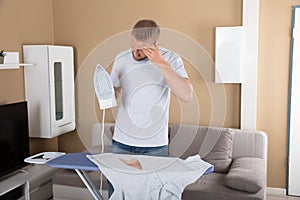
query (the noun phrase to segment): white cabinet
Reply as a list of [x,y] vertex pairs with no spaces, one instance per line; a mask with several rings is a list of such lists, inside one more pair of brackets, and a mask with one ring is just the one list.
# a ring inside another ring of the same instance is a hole
[[25,90],[25,95],[28,102],[29,130],[30,137],[48,138],[52,138],[75,129],[75,115],[74,80],[74,63],[73,48],[65,46],[37,45],[24,45],[23,48],[24,62],[32,63],[35,65],[24,68]]

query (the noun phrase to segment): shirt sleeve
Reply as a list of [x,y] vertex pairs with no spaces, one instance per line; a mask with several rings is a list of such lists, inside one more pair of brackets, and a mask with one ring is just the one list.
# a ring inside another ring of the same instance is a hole
[[185,69],[182,58],[178,55],[179,54],[169,52],[169,55],[171,56],[167,56],[167,61],[174,71],[179,75],[184,78],[188,78],[188,75]]
[[186,71],[182,60],[180,56],[176,56],[175,60],[173,61],[175,62],[172,62],[171,66],[175,72],[179,75],[184,78],[188,78],[188,75]]

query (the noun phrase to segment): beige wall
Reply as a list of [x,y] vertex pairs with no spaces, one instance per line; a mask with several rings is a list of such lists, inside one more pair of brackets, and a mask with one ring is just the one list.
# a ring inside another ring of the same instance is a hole
[[[75,67],[77,72],[86,55],[100,42],[113,35],[129,29],[139,18],[151,18],[157,20],[162,27],[172,29],[184,33],[202,45],[213,58],[214,54],[214,27],[219,26],[231,26],[242,25],[242,0],[193,0],[188,2],[170,0],[160,1],[156,0],[145,2],[135,0],[129,1],[118,0],[114,1],[96,0],[83,1],[75,0],[30,0],[26,1],[18,0],[0,0],[1,31],[0,48],[9,51],[17,51],[21,53],[21,44],[63,44],[75,46]],[[258,99],[257,128],[267,132],[269,139],[268,186],[285,188],[287,149],[287,115],[290,43],[291,11],[291,5],[300,5],[300,0],[261,0],[260,19],[259,49],[258,88]],[[13,70],[0,70],[0,104],[24,100],[24,89],[23,68]],[[72,132],[51,140],[45,139],[30,139],[31,153],[48,150],[57,150],[69,152],[81,151],[84,147],[76,132]],[[203,116],[200,121],[201,126],[209,124],[211,112],[210,98],[202,76],[194,72],[193,66],[185,59],[186,66],[195,89],[195,96],[201,101],[199,105]],[[239,127],[240,97],[240,84],[225,84],[226,94],[226,110],[225,127]],[[180,122],[180,108],[176,99],[172,98],[170,117],[170,122]],[[108,112],[107,121],[113,121],[113,114]],[[184,119],[188,123],[190,119]]]
[[[0,36],[0,50],[19,52],[21,62],[22,60],[22,44],[53,44],[54,37],[53,30],[53,19],[52,0],[32,0],[28,1],[18,0],[0,0],[0,17],[1,21]],[[20,69],[0,70],[0,104],[3,104],[21,101],[25,99],[24,88],[23,67],[20,67]],[[33,154],[44,151],[58,151],[58,139],[49,139],[45,140],[39,139],[30,139],[30,153]]]
[[[159,23],[162,28],[166,28],[181,32],[201,44],[212,58],[214,57],[214,35],[216,26],[235,26],[241,25],[242,17],[242,0],[230,0],[223,1],[215,0],[193,0],[188,4],[183,1],[176,1],[176,3],[172,0],[144,2],[142,7],[140,1],[115,1],[95,0],[89,1],[89,3],[77,0],[54,0],[53,8],[54,12],[54,39],[56,44],[67,44],[75,47],[76,55],[76,69],[78,71],[83,61],[93,49],[102,41],[118,33],[129,30],[134,24],[138,20],[142,18],[149,18],[154,19]],[[198,100],[201,114],[200,121],[200,125],[209,125],[211,121],[211,97],[201,76],[186,59],[186,66],[195,89],[195,96]],[[215,125],[230,127],[239,127],[240,95],[240,84],[229,84],[224,86],[226,91],[226,111],[225,124],[221,123]],[[176,123],[180,122],[189,123],[194,123],[196,117],[191,115],[182,120],[181,118],[180,105],[173,96],[171,103],[170,116],[170,123]],[[72,138],[66,135],[59,138],[59,145],[65,151],[75,151],[77,147],[83,148],[74,142],[70,143],[70,140],[80,142],[80,137],[75,139],[72,133]],[[112,113],[108,111],[106,121],[110,122],[114,121]],[[98,116],[99,122],[102,116]]]
[[289,82],[289,66],[290,46],[291,30],[292,8],[293,5],[300,5],[300,0],[261,0],[260,23],[259,46],[258,90],[258,103],[257,124],[257,128],[268,132],[269,146],[268,173],[268,185],[274,187],[279,187],[284,188],[286,184],[287,147],[287,140],[288,136],[287,131],[288,86]]

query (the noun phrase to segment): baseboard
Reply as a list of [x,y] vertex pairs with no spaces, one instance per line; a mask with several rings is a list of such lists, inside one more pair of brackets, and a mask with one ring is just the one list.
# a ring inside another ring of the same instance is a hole
[[286,196],[286,189],[280,188],[267,187],[267,194],[270,195],[282,196]]

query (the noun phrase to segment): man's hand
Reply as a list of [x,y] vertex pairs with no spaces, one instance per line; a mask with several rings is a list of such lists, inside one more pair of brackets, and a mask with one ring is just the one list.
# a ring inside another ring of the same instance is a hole
[[152,46],[148,44],[145,44],[141,47],[144,49],[142,49],[144,53],[153,64],[167,64],[162,55],[159,49],[160,48],[158,48],[154,46]]

